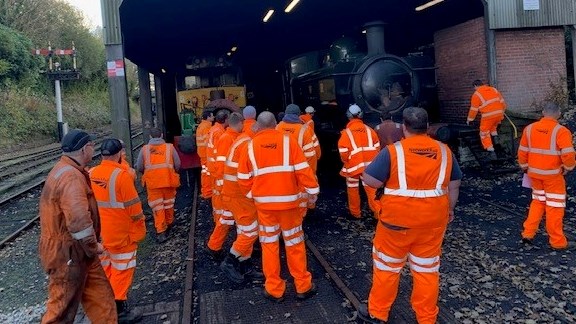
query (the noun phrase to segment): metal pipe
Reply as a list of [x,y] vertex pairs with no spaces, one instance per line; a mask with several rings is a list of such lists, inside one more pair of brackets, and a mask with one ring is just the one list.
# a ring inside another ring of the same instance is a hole
[[58,80],[55,80],[55,97],[56,101],[57,119],[58,130],[59,140],[61,141],[64,135],[63,132],[64,132],[63,127],[63,115],[62,108],[61,91],[61,87],[60,80],[56,79]]
[[484,16],[485,32],[487,53],[488,73],[488,83],[493,86],[497,88],[497,67],[495,36],[495,30],[490,29],[489,4],[487,0],[483,0],[484,10]]

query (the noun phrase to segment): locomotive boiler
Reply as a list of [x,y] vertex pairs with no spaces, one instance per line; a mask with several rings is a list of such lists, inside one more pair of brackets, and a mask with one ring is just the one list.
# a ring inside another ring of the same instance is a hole
[[384,24],[380,22],[373,22],[364,25],[367,42],[367,53],[361,52],[357,43],[352,38],[342,38],[334,42],[328,50],[310,52],[290,59],[286,64],[286,81],[287,86],[286,101],[296,103],[303,107],[310,105],[316,108],[315,121],[318,135],[329,139],[334,136],[338,136],[340,130],[344,129],[347,121],[345,113],[350,104],[356,103],[363,109],[365,122],[373,127],[380,122],[380,117],[398,119],[406,107],[417,105],[428,109],[432,121],[437,116],[436,83],[434,61],[421,53],[412,54],[402,57],[386,53],[384,43]]

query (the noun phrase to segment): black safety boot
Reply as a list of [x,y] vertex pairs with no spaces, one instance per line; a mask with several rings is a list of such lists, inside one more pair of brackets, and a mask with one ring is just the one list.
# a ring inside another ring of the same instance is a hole
[[116,304],[118,317],[118,324],[126,324],[137,323],[141,321],[143,315],[141,311],[137,311],[133,309],[130,309],[126,301],[122,301],[116,300]]
[[524,237],[523,236],[522,241],[523,244],[528,246],[533,245],[533,238],[530,238]]
[[229,253],[225,258],[220,265],[220,268],[228,278],[232,281],[236,283],[240,283],[244,282],[245,278],[244,274],[241,271],[240,262],[236,256],[231,253]]
[[225,254],[224,250],[221,249],[216,251],[211,249],[207,247],[207,250],[211,257],[214,261],[220,262],[224,259],[225,255]]
[[569,242],[566,247],[556,248],[551,246],[550,248],[554,251],[572,251],[576,250],[576,243],[572,242]]
[[301,301],[308,299],[312,297],[317,294],[317,289],[315,284],[313,282],[311,288],[307,291],[303,293],[298,293],[296,294],[296,298]]
[[369,314],[368,307],[366,303],[361,303],[358,309],[358,317],[364,321],[365,323],[376,324],[386,324],[387,322],[373,317]]
[[253,263],[251,258],[245,260],[240,262],[240,271],[246,279],[251,280],[262,280],[265,278],[264,277],[263,273],[256,270]]
[[498,157],[495,151],[489,151],[489,159],[493,161],[499,160],[498,159]]
[[264,290],[263,294],[265,298],[271,301],[278,303],[280,303],[284,301],[284,296],[279,297],[275,297],[270,294],[264,289]]

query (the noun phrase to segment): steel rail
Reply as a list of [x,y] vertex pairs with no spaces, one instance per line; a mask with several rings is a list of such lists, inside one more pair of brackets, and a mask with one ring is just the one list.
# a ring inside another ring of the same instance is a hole
[[188,239],[188,248],[186,260],[186,272],[184,296],[184,303],[182,311],[181,324],[187,324],[192,323],[193,292],[194,280],[194,268],[195,246],[196,222],[198,202],[198,183],[196,180],[195,182],[193,194],[193,199],[190,222],[190,227]]

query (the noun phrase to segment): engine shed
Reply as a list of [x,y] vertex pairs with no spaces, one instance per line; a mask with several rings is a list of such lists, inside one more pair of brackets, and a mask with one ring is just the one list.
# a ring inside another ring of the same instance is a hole
[[[285,73],[287,60],[302,54],[329,48],[340,38],[344,36],[357,40],[361,47],[365,46],[365,24],[374,21],[384,21],[384,52],[399,56],[417,53],[431,57],[434,65],[439,119],[446,122],[464,122],[468,111],[473,79],[481,79],[499,88],[508,102],[508,110],[521,115],[536,111],[540,103],[554,95],[554,91],[574,89],[573,56],[575,51],[568,47],[569,39],[575,46],[576,0],[547,1],[539,0],[390,0],[384,1],[368,0],[348,1],[290,0],[246,1],[217,0],[211,1],[103,0],[105,32],[117,32],[116,28],[121,28],[124,56],[139,66],[141,99],[144,123],[149,122],[151,107],[148,72],[154,76],[157,119],[169,139],[180,134],[178,114],[182,106],[176,92],[186,87],[185,78],[192,66],[204,63],[216,65],[229,62],[241,68],[241,76],[246,87],[246,102],[262,110],[279,111],[293,99],[287,92]],[[114,25],[119,18],[120,25]],[[293,3],[291,10],[286,7]]]

